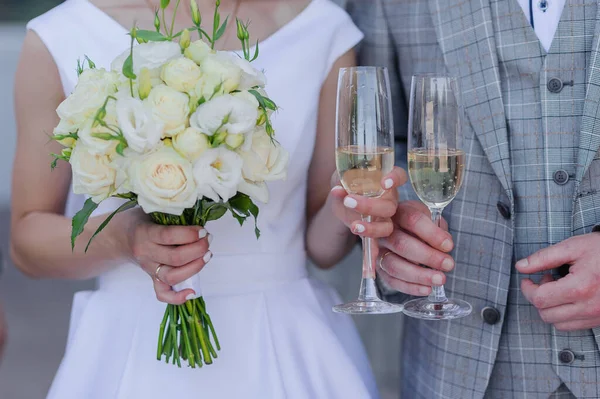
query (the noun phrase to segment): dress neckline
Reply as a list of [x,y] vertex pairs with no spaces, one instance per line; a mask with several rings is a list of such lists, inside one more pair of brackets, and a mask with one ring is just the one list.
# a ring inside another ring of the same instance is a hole
[[[322,0],[310,0],[308,4],[295,16],[289,21],[263,40],[257,43],[260,49],[261,49],[281,35],[298,24],[311,13],[313,8]],[[88,7],[108,21],[115,29],[119,30],[125,34],[129,33],[129,29],[127,29],[110,15],[91,2],[90,0],[80,0],[77,2],[87,4]],[[235,50],[224,50],[237,53],[242,51],[240,48]],[[228,23],[231,24],[232,20]],[[231,30],[231,27],[227,28]]]

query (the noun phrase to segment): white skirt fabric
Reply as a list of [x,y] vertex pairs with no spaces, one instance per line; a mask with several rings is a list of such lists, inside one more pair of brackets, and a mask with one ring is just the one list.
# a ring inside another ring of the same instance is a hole
[[296,263],[291,256],[217,256],[201,273],[204,298],[222,347],[214,364],[194,369],[174,366],[156,360],[158,328],[166,306],[155,299],[150,278],[134,265],[125,265],[100,278],[98,291],[78,292],[74,300],[66,353],[47,399],[163,399],[169,397],[228,398],[324,398],[378,398],[377,390],[363,346],[351,318],[331,312],[331,306],[340,302],[340,298],[329,285],[307,277],[303,256]]

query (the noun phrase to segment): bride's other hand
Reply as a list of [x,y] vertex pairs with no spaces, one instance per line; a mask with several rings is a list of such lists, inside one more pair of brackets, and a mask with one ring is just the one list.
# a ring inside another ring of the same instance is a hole
[[131,255],[144,271],[153,279],[156,296],[159,301],[174,304],[183,304],[189,295],[195,294],[194,290],[188,289],[178,292],[173,291],[171,287],[180,283],[198,273],[213,258],[209,247],[212,236],[202,226],[165,226],[154,224],[139,210],[134,210],[142,222],[135,224],[130,235],[130,245]]
[[[353,234],[363,237],[381,238],[391,235],[393,231],[393,224],[391,219],[396,212],[398,204],[398,195],[397,188],[406,183],[408,178],[406,173],[402,168],[396,167],[392,171],[382,179],[381,186],[385,191],[381,197],[375,198],[370,198],[357,195],[348,194],[340,183],[337,171],[332,177],[332,189],[330,194],[331,204],[335,215],[339,219],[351,230]],[[362,220],[361,215],[368,215],[372,217],[373,221],[369,223]]]

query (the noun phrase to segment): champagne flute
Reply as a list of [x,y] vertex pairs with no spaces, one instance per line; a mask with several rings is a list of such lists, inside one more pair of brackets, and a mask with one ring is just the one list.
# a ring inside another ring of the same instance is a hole
[[[384,175],[392,171],[394,164],[394,140],[389,80],[386,68],[366,67],[340,68],[338,81],[336,135],[337,144],[336,155],[336,166],[342,184],[348,193],[369,197],[380,197],[384,192],[380,184]],[[363,238],[363,267],[359,298],[352,302],[335,306],[333,310],[338,313],[361,314],[382,314],[402,311],[402,306],[388,303],[378,297],[375,280],[375,270],[370,238]],[[371,222],[371,216],[362,216],[362,221]]]
[[[462,149],[462,120],[463,112],[459,99],[458,79],[452,77],[428,75],[413,76],[411,85],[408,136],[408,170],[412,186],[420,199],[430,209],[432,221],[439,227],[443,209],[454,199],[461,187],[464,178],[466,154]],[[434,286],[428,298],[415,299],[404,304],[404,313],[409,316],[422,319],[437,320],[447,320],[468,316],[472,310],[471,304],[463,300],[446,298],[444,286]]]

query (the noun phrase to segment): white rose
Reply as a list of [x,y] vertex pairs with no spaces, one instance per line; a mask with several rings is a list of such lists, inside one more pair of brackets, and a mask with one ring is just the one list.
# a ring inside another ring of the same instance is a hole
[[161,75],[162,80],[170,87],[181,92],[191,92],[196,88],[196,83],[200,80],[202,72],[195,62],[183,57],[181,57],[170,61],[163,67]]
[[236,194],[238,186],[242,178],[242,168],[243,162],[240,156],[234,152],[222,147],[206,150],[199,159],[195,162],[193,170],[195,180],[198,188],[197,191],[199,197],[203,196],[211,199],[216,202],[222,201],[227,201]]
[[237,89],[241,81],[243,71],[232,59],[229,53],[225,52],[218,52],[215,54],[210,54],[206,56],[200,65],[200,67],[204,75],[212,75],[222,82],[224,92],[229,93]]
[[203,40],[198,40],[191,43],[189,47],[185,50],[184,55],[189,59],[195,62],[196,64],[201,65],[203,61],[209,54],[213,53],[213,51]]
[[266,84],[266,78],[263,72],[258,70],[252,66],[252,64],[245,59],[240,57],[236,53],[223,52],[231,59],[232,63],[239,67],[242,72],[240,82],[238,88],[240,90],[247,90],[254,87],[264,87]]
[[197,129],[190,127],[172,138],[173,147],[182,155],[189,160],[193,162],[201,156],[210,146],[210,144],[207,136],[203,134]]
[[153,88],[148,97],[144,102],[149,106],[155,120],[164,125],[163,136],[170,137],[184,130],[187,126],[188,116],[190,110],[189,105],[189,97],[185,94],[177,91],[165,85],[160,85]]
[[112,195],[115,191],[115,182],[116,172],[108,156],[92,153],[83,143],[78,142],[71,153],[70,162],[72,168],[73,184],[73,190],[75,194],[82,194],[90,196],[94,202],[98,203]]
[[128,144],[128,147],[137,152],[142,153],[151,150],[157,145],[161,138],[163,129],[162,123],[155,121],[148,107],[146,107],[142,101],[136,98],[128,97],[120,97],[116,104],[116,112],[119,125]]
[[117,74],[101,69],[88,69],[81,74],[73,92],[59,105],[56,112],[63,122],[65,126],[69,126],[75,130],[79,129],[82,125],[89,117],[93,116],[104,103],[108,96],[112,95],[117,91],[118,78]]
[[289,153],[275,141],[272,141],[263,128],[255,132],[252,136],[252,143],[250,151],[241,152],[240,155],[244,161],[242,172],[245,179],[255,182],[279,180],[285,179],[287,175],[287,166],[289,159]]
[[138,203],[146,213],[161,212],[176,215],[181,215],[184,209],[193,207],[197,199],[196,187],[193,176],[191,163],[180,155],[171,146],[162,146],[155,151],[146,154],[133,157],[129,163],[128,172],[129,185],[138,196]]
[[[175,58],[181,57],[181,49],[177,43],[169,41],[163,41],[161,42],[153,42],[145,43],[134,46],[132,59],[133,61],[133,69],[136,76],[140,72],[142,68],[146,68],[151,71],[160,67],[169,61]],[[116,72],[122,73],[123,64],[130,54],[130,50],[127,50],[115,59],[111,65],[111,69]]]
[[212,137],[218,129],[231,134],[246,134],[254,130],[258,116],[258,110],[252,103],[241,98],[230,95],[223,95],[200,105],[196,111],[191,117],[190,122],[191,126]]

